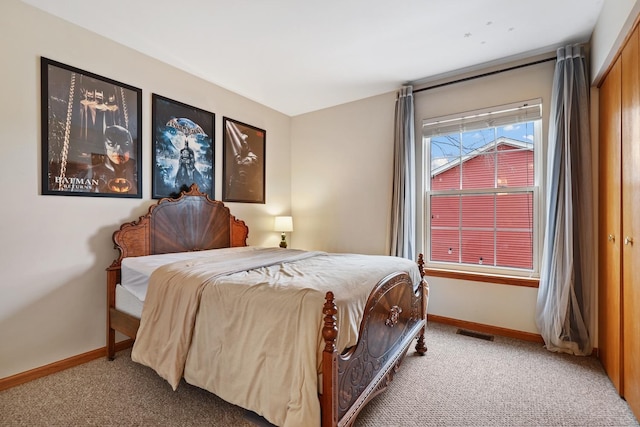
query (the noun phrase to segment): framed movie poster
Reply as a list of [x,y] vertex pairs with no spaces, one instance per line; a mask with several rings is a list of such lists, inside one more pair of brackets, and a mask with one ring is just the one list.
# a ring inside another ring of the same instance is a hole
[[265,157],[266,131],[262,129],[224,117],[223,122],[224,131],[223,146],[223,201],[254,203],[265,203]]
[[142,90],[134,87],[42,57],[41,61],[42,179],[42,194],[142,198],[141,168],[141,110]]
[[153,183],[152,198],[173,197],[178,195],[180,191],[188,189],[193,183],[197,184],[201,192],[208,194],[210,198],[214,200],[214,152],[215,114],[153,93],[152,98],[152,116],[153,162],[152,167]]

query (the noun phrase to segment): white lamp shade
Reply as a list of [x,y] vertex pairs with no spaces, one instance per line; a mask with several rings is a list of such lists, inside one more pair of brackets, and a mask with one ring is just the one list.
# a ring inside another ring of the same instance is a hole
[[293,231],[293,224],[292,217],[290,216],[276,216],[275,219],[274,230],[280,232],[289,232]]

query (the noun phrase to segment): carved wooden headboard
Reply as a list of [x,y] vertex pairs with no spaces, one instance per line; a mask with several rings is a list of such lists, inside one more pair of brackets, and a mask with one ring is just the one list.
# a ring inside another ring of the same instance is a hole
[[230,247],[245,246],[248,235],[248,228],[244,221],[236,219],[222,202],[210,199],[207,194],[200,192],[196,184],[192,184],[188,191],[184,191],[176,198],[163,198],[149,208],[148,213],[133,222],[123,224],[113,235],[113,241],[120,254],[111,267],[119,266],[123,258],[128,257],[223,248]]

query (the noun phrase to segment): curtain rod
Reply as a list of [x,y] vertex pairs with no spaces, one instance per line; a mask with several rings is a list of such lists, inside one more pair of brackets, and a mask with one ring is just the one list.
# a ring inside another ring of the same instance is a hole
[[479,78],[493,75],[498,74],[504,72],[539,64],[557,59],[557,55],[549,58],[539,60],[507,68],[485,73],[464,78],[423,88],[419,89],[413,91],[414,94],[420,92],[437,88],[457,83],[459,83]]

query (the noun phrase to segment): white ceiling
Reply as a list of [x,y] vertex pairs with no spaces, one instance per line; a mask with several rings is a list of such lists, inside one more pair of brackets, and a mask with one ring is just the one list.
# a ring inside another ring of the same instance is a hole
[[226,0],[112,0],[106,1],[78,0],[23,0],[24,2],[286,114],[292,116],[392,91],[404,83],[429,79],[551,51],[560,46],[589,40],[604,0]]

